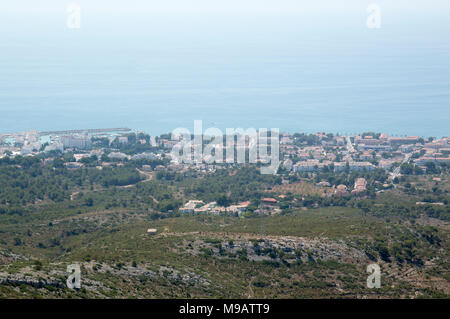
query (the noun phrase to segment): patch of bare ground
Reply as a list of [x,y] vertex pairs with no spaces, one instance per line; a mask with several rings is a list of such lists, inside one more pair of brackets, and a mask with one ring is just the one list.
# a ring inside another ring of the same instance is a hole
[[281,185],[277,185],[271,188],[270,192],[274,192],[280,194],[284,194],[291,193],[297,195],[310,195],[325,196],[330,190],[330,188],[316,186],[310,183],[304,182],[297,182],[288,184]]

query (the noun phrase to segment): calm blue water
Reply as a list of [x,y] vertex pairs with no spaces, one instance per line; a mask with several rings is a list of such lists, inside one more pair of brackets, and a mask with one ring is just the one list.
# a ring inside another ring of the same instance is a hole
[[194,119],[203,120],[204,127],[275,127],[285,131],[351,133],[371,130],[403,135],[450,136],[450,13],[436,11],[426,15],[398,16],[384,15],[381,29],[371,30],[365,27],[365,7],[361,14],[337,15],[334,19],[293,15],[233,16],[155,16],[137,15],[133,17],[103,16],[103,20],[86,13],[82,16],[82,27],[78,30],[66,29],[64,12],[47,16],[15,17],[0,13],[0,132],[115,127],[128,127],[156,134],[168,132],[177,127],[192,128]]

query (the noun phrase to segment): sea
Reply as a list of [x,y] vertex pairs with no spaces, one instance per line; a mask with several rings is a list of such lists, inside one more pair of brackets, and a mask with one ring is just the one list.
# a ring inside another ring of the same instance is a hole
[[203,120],[203,128],[277,128],[283,132],[324,132],[350,134],[372,131],[397,136],[413,135],[442,137],[450,134],[450,5],[417,9],[410,6],[390,9],[389,2],[381,1],[381,22],[379,28],[369,28],[367,24],[367,2],[362,1],[350,10],[270,11],[196,12],[186,14],[181,10],[170,12],[94,10],[81,6],[80,28],[68,28],[66,7],[62,6],[50,11],[12,9],[0,12],[0,134],[33,130],[39,131],[123,127],[158,135],[182,127],[193,130],[194,120]]

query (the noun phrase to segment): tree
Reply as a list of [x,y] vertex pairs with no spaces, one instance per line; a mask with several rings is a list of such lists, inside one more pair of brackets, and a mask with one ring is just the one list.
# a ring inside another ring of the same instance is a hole
[[55,158],[53,161],[53,167],[58,168],[64,168],[64,162],[63,160],[59,158]]
[[425,165],[426,169],[426,173],[429,174],[439,174],[440,172],[440,171],[436,166],[434,162],[426,162]]
[[93,204],[94,202],[92,198],[89,197],[85,199],[85,205],[89,207],[93,206]]
[[404,163],[400,166],[400,173],[404,175],[411,175],[413,172],[413,168],[412,164]]
[[225,207],[230,205],[231,203],[231,201],[228,197],[224,195],[220,195],[216,200],[218,206],[222,206]]

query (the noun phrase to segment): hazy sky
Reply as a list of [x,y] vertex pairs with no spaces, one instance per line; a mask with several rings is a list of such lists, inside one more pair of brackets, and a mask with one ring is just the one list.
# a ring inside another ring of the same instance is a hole
[[[313,0],[158,0],[76,0],[72,1],[56,0],[2,0],[0,4],[0,37],[22,30],[36,32],[45,27],[56,29],[64,29],[68,13],[66,11],[68,4],[75,3],[81,7],[81,17],[83,26],[94,32],[96,28],[104,29],[111,28],[112,32],[121,32],[129,28],[139,29],[157,27],[150,23],[160,20],[167,24],[163,28],[175,28],[186,23],[186,18],[192,26],[197,24],[197,19],[211,19],[210,25],[234,28],[233,25],[243,25],[247,23],[264,27],[267,17],[274,19],[271,23],[276,27],[276,23],[283,24],[285,18],[296,21],[297,25],[303,24],[311,32],[347,26],[364,27],[368,15],[367,6],[372,3],[378,4],[381,9],[383,26],[397,25],[404,28],[415,27],[436,28],[438,32],[449,28],[450,10],[450,0]],[[229,20],[213,19],[218,16],[242,19],[235,23]]]
[[192,13],[237,12],[245,12],[250,14],[260,12],[318,12],[346,12],[358,10],[365,8],[371,3],[376,3],[388,10],[399,10],[404,13],[413,12],[423,12],[430,11],[441,12],[450,8],[450,1],[446,0],[377,0],[373,1],[359,0],[317,0],[313,1],[309,0],[125,0],[77,0],[73,1],[53,0],[2,0],[0,6],[2,12],[9,12],[13,11],[20,12],[30,11],[34,12],[51,11],[61,11],[70,3],[78,3],[84,10],[103,12],[117,11],[122,13],[129,12],[167,12],[171,13],[180,12],[185,14]]

